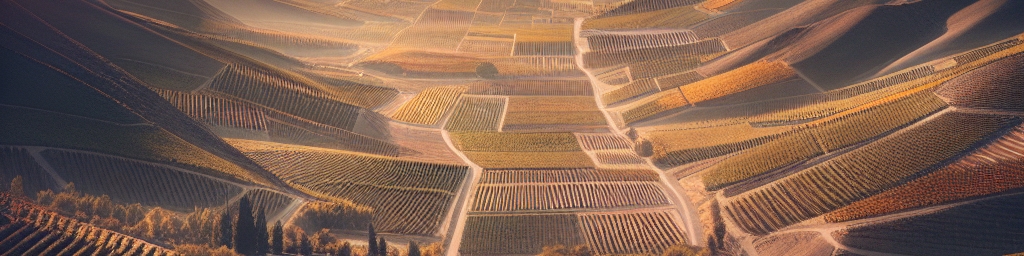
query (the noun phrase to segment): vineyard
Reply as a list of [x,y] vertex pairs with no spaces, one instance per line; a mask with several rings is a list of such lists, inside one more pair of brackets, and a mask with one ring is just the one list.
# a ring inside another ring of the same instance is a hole
[[581,146],[585,150],[602,150],[625,149],[632,149],[632,142],[631,142],[624,138],[610,134],[590,133],[576,133],[577,141],[579,141]]
[[582,26],[583,30],[619,30],[649,28],[684,28],[707,19],[708,15],[702,12],[695,10],[693,6],[682,6],[665,9],[620,15],[615,16],[599,17],[585,20]]
[[657,173],[651,170],[637,169],[626,169],[622,170],[616,169],[539,169],[517,170],[502,170],[485,170],[482,175],[479,184],[533,183],[575,183],[598,182],[612,182],[616,181],[627,182],[641,182],[645,181],[650,182],[658,181]]
[[661,205],[668,205],[668,200],[661,191],[658,183],[646,182],[616,182],[614,183],[569,183],[527,184],[506,183],[502,184],[484,184],[478,185],[473,202],[473,211],[480,212],[502,212],[577,209],[601,209],[625,207],[637,207]]
[[679,87],[685,97],[693,104],[748,90],[761,86],[787,80],[796,77],[795,71],[784,63],[780,62],[756,62],[694,83]]
[[772,183],[730,198],[724,209],[744,229],[757,234],[764,234],[795,223],[826,213],[896,186],[900,181],[916,175],[964,150],[1010,123],[1007,117],[966,114],[946,111],[917,124],[784,178]]
[[855,248],[870,248],[874,251],[901,254],[956,255],[1003,255],[1024,251],[1024,245],[1019,243],[1024,237],[1018,230],[1024,222],[1019,213],[1023,211],[1021,202],[1024,198],[1019,192],[1014,194],[975,201],[949,209],[941,210],[936,213],[888,221],[870,225],[854,226],[832,233],[836,240],[847,246]]
[[23,189],[26,191],[42,191],[48,189],[53,189],[61,187],[50,175],[39,165],[29,151],[23,148],[4,146],[0,146],[0,181],[6,182],[13,179],[17,176],[21,176],[23,180]]
[[[416,162],[336,150],[313,148],[272,143],[231,140],[245,154],[285,181],[303,190],[319,196],[335,200],[345,200],[374,208],[374,223],[381,231],[409,234],[430,234],[436,231],[454,197],[455,190],[462,183],[468,168],[464,166]],[[420,206],[416,211],[409,211],[407,205],[414,202]]]
[[768,142],[796,128],[787,126],[767,127],[753,127],[746,123],[732,125],[691,129],[669,130],[661,130],[642,132],[643,136],[654,143],[654,155],[652,159],[656,164],[674,166],[705,159],[721,156],[741,150],[751,148]]
[[622,50],[629,49],[650,48],[681,45],[693,43],[700,40],[692,31],[682,30],[684,31],[646,34],[616,34],[612,33],[591,35],[586,38],[591,51]]
[[401,106],[392,116],[395,120],[412,123],[430,125],[436,124],[457,102],[461,95],[466,89],[465,87],[455,86],[443,86],[441,87],[432,87],[421,92],[415,97]]
[[659,87],[655,81],[650,79],[641,79],[602,94],[602,102],[607,105],[612,105],[631,99],[651,94],[660,91]]
[[708,39],[688,44],[648,48],[620,50],[594,51],[584,53],[583,60],[587,68],[598,68],[609,67],[625,63],[628,64],[663,59],[690,58],[722,52],[727,50],[720,40],[716,39]]
[[473,133],[452,133],[453,142],[460,150],[473,152],[478,151],[503,152],[547,152],[570,151],[580,151],[581,149],[575,137],[572,133],[560,132],[562,133],[506,133],[477,132]]
[[13,199],[5,194],[0,196],[5,210],[0,218],[4,224],[0,226],[0,251],[15,255],[175,255],[172,251],[136,238],[98,227],[70,218],[65,217],[20,199]]
[[445,129],[452,132],[471,131],[498,131],[501,123],[507,100],[505,98],[493,97],[477,97],[468,95],[463,97],[454,110],[449,120],[446,124]]
[[798,132],[785,135],[769,142],[743,151],[737,155],[730,157],[707,169],[703,173],[701,178],[708,191],[718,190],[732,184],[770,171],[778,168],[823,154],[821,147],[817,144],[814,138],[805,133]]
[[648,212],[626,213],[606,213],[584,214],[579,215],[583,236],[596,252],[602,254],[656,254],[673,245],[685,242],[685,237],[669,211],[648,211]]
[[890,190],[854,203],[824,215],[826,221],[839,222],[871,217],[904,210],[935,205],[954,201],[1010,191],[1022,187],[1024,176],[1021,166],[1024,166],[1024,157],[1016,153],[1024,149],[1024,128],[1018,126],[1003,136],[946,166],[927,175]]
[[1007,110],[1016,111],[1024,111],[1024,104],[1019,99],[1024,98],[1024,91],[1018,87],[1024,79],[1022,69],[1024,69],[1024,54],[1017,54],[976,69],[947,82],[938,89],[937,94],[950,101],[951,105],[974,108]]
[[670,110],[685,107],[691,105],[679,90],[669,90],[660,92],[624,106],[625,110],[620,112],[622,120],[627,124],[642,120]]
[[502,95],[525,96],[593,96],[593,88],[588,80],[518,80],[508,80],[487,82],[476,84],[470,87],[466,94],[487,95]]
[[66,181],[75,183],[78,190],[92,195],[108,195],[115,201],[159,206],[170,209],[185,211],[197,208],[220,206],[242,192],[242,188],[230,183],[177,168],[122,158],[88,153],[48,149],[41,153],[57,174]]
[[581,151],[564,151],[560,152],[464,152],[468,158],[481,167],[489,169],[504,169],[525,168],[529,169],[544,168],[591,168],[595,167],[593,162],[587,154]]
[[571,246],[585,243],[580,234],[580,222],[575,215],[565,214],[557,215],[480,215],[468,217],[466,221],[465,233],[459,253],[466,255],[523,254],[538,254],[544,246],[561,244]]

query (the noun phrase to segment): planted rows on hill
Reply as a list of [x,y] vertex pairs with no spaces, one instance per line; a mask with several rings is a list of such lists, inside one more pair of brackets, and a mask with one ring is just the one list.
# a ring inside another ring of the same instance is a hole
[[916,208],[935,205],[1008,191],[1024,187],[1024,157],[1019,153],[1024,151],[1024,127],[1018,126],[1001,137],[961,158],[951,164],[906,184],[854,203],[825,215],[825,220],[832,222],[840,222],[875,216]]
[[1011,123],[1007,117],[968,114],[953,112],[944,112],[925,121],[784,178],[758,188],[730,198],[724,208],[740,227],[757,234],[764,234],[801,221],[820,215],[897,186],[901,182],[969,148],[977,142]]
[[593,250],[600,254],[657,254],[674,245],[685,243],[685,234],[677,227],[681,227],[668,211],[648,211],[632,213],[604,213],[580,214],[580,225],[584,237]]
[[659,178],[655,172],[651,170],[637,169],[563,169],[529,169],[525,170],[517,169],[515,170],[485,170],[480,179],[480,184],[524,183],[561,183],[584,182],[611,182],[620,181],[624,182],[635,181],[659,181]]
[[402,105],[391,117],[396,120],[413,123],[431,125],[436,124],[444,114],[448,112],[455,104],[461,95],[466,89],[465,87],[453,86],[443,86],[441,87],[432,87],[421,92],[411,100]]
[[844,245],[855,248],[869,248],[873,251],[899,254],[946,255],[1004,255],[1024,251],[1024,244],[1020,243],[1024,238],[1024,233],[1020,233],[1020,227],[1024,226],[1024,220],[1020,213],[1024,211],[1024,204],[1019,203],[1024,199],[1024,195],[1017,193],[1009,195],[980,200],[952,208],[929,214],[887,221],[875,224],[854,226],[832,233],[836,240]]
[[34,194],[35,192],[50,189],[55,189],[61,187],[39,164],[27,149],[16,147],[4,146],[0,146],[0,181],[6,182],[11,180],[18,176],[22,176],[23,191],[28,194]]
[[666,46],[651,48],[599,51],[595,51],[584,53],[583,58],[586,67],[591,68],[600,68],[623,64],[635,63],[652,60],[670,58],[691,57],[695,57],[723,52],[727,50],[720,40],[716,39],[709,39],[688,44],[672,46]]
[[349,201],[372,207],[374,211],[374,223],[381,231],[409,234],[431,234],[437,229],[454,197],[455,190],[461,183],[467,171],[467,167],[461,166],[416,162],[323,149],[289,149],[286,145],[284,149],[275,149],[271,147],[263,149],[242,149],[247,155],[287,182],[318,195]]
[[536,184],[482,184],[477,187],[472,210],[479,212],[498,212],[579,209],[592,209],[664,205],[668,204],[668,200],[657,183],[643,182],[616,182],[614,183],[572,183]]
[[469,216],[466,221],[463,239],[458,252],[465,255],[523,254],[539,254],[544,246],[561,245],[573,246],[585,243],[580,234],[579,221],[575,215],[567,214],[560,214],[556,215],[485,215]]
[[517,79],[515,80],[506,80],[486,82],[475,84],[468,89],[467,94],[492,95],[508,95],[531,96],[593,96],[593,88],[588,80],[529,80]]
[[184,211],[198,207],[202,208],[220,206],[236,195],[242,192],[241,188],[233,184],[183,170],[130,159],[95,154],[49,149],[41,153],[57,174],[66,181],[75,183],[78,190],[95,195],[108,195],[114,200],[127,203],[139,203]]
[[63,216],[19,199],[12,199],[4,195],[1,204],[8,210],[0,217],[6,220],[4,225],[0,225],[0,250],[13,255],[166,255],[173,255],[172,251],[130,236],[104,229]]
[[459,104],[455,109],[445,127],[446,130],[454,132],[461,131],[497,131],[499,130],[506,104],[506,99],[494,97],[482,97],[464,96]]
[[591,51],[622,50],[628,49],[649,48],[682,45],[697,42],[700,38],[695,35],[692,31],[686,30],[672,32],[644,34],[600,34],[588,36],[587,41]]

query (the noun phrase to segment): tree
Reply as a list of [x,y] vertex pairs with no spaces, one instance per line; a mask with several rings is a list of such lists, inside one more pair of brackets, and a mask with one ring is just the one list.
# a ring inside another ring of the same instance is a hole
[[300,244],[300,254],[303,255],[311,255],[313,252],[312,246],[308,237],[304,232],[302,235],[301,233]]
[[344,242],[338,249],[336,253],[337,256],[352,256],[352,247],[350,243],[348,242]]
[[670,247],[665,250],[662,255],[665,256],[709,256],[709,251],[705,248],[694,247],[683,244],[679,244]]
[[496,78],[499,73],[499,71],[493,63],[485,62],[478,65],[476,69],[476,72],[479,77],[487,79],[491,79]]
[[269,242],[269,235],[267,229],[266,217],[263,209],[259,209],[256,214],[255,227],[256,241],[255,239],[256,251],[255,249],[257,255],[264,255],[268,253],[270,245]]
[[638,138],[635,142],[634,149],[637,155],[644,157],[649,157],[653,156],[654,152],[653,150],[653,146],[651,142],[645,138]]
[[271,243],[271,254],[282,254],[284,249],[283,232],[283,227],[280,220],[278,220],[272,230]]
[[[368,249],[367,256],[377,256],[378,250],[379,252],[378,247],[376,235],[376,234],[373,226],[371,222],[369,225],[368,234]],[[385,255],[379,255],[382,256],[387,256]]]
[[387,256],[388,254],[388,246],[386,241],[384,237],[380,237],[377,245],[378,249],[379,250],[377,255],[380,256]]
[[18,175],[13,178],[11,182],[9,190],[9,194],[13,197],[23,197],[24,195],[23,180],[22,176]]
[[408,256],[421,256],[420,250],[418,245],[415,242],[411,241],[410,242],[408,252]]
[[218,231],[218,238],[215,244],[217,246],[225,246],[230,249],[232,246],[232,229],[231,218],[230,214],[226,208],[220,219],[220,227]]
[[234,250],[238,253],[244,255],[256,255],[256,241],[257,237],[251,203],[247,197],[242,197],[239,201],[239,206],[238,215],[235,222],[234,233]]

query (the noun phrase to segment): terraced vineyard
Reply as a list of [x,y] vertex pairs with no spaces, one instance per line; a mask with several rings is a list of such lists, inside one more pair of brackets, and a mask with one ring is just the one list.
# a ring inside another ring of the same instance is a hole
[[[430,234],[436,231],[454,197],[455,191],[463,181],[467,170],[465,166],[425,163],[337,150],[296,146],[264,142],[233,140],[231,142],[244,153],[285,181],[308,193],[336,200],[349,201],[374,208],[374,224],[380,231],[417,234]],[[416,211],[398,211],[414,201],[420,208]]]
[[388,240],[387,254],[405,255],[415,241],[426,255],[1001,255],[1024,252],[1020,200],[1024,185],[1024,76],[1024,1],[988,0],[906,1],[870,0],[348,0],[187,0],[70,0],[64,1],[0,0],[0,132],[0,240],[0,256],[11,255],[246,255],[265,254],[246,237],[250,219],[284,224],[286,251],[272,254],[338,254],[344,242],[358,255]]

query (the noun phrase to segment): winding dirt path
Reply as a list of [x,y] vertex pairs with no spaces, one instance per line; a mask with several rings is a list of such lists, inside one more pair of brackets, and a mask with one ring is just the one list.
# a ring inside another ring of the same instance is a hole
[[[704,246],[702,227],[701,223],[694,206],[682,192],[683,191],[678,181],[667,175],[665,171],[654,165],[650,158],[644,158],[648,166],[653,170],[658,173],[661,180],[661,186],[669,192],[667,196],[676,208],[683,222],[683,229],[686,234],[687,241],[690,245],[699,246]],[[620,137],[626,138],[624,131],[615,125],[612,121],[612,116],[603,103],[600,94],[599,88],[609,87],[609,85],[603,83],[590,71],[583,67],[583,49],[588,49],[583,44],[580,36],[583,19],[578,17],[574,22],[573,37],[574,43],[576,47],[575,60],[579,69],[585,73],[589,79],[594,89],[595,100],[599,109],[605,117],[611,132]]]

